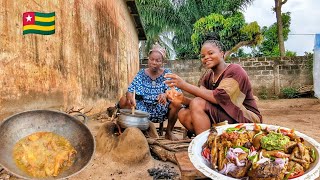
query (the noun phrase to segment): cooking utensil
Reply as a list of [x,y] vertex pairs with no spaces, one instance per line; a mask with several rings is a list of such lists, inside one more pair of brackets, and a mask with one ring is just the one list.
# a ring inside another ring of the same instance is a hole
[[120,113],[117,122],[121,128],[136,127],[142,130],[147,130],[149,127],[149,122],[150,122],[148,118],[149,117],[149,113],[143,111],[137,110],[135,110],[135,114],[132,114],[131,110],[129,109],[120,109],[119,111]]
[[[203,144],[205,143],[207,139],[209,134],[209,130],[208,130],[200,134],[195,137],[190,144],[188,149],[188,153],[190,160],[196,168],[206,176],[214,180],[218,180],[222,179],[229,180],[236,180],[236,179],[222,174],[212,169],[210,164],[202,157],[201,153]],[[305,174],[297,178],[294,178],[294,180],[315,179],[319,177],[320,163],[319,158],[317,158],[316,161],[311,164],[309,169],[305,173]],[[320,144],[316,141],[308,136],[297,131],[294,131],[296,135],[305,139],[304,144],[315,149],[316,157],[319,157],[320,151]],[[219,136],[228,128],[237,126],[239,124],[232,124],[230,125],[225,125],[216,127]],[[278,126],[263,124],[259,124],[263,128],[269,127],[267,128],[271,130],[282,128],[280,129],[289,129]],[[248,130],[253,130],[255,124],[251,123],[245,123],[244,125]]]
[[14,145],[21,139],[33,133],[42,131],[55,133],[62,136],[68,140],[77,151],[74,164],[68,169],[59,174],[57,177],[40,178],[44,180],[67,178],[76,174],[83,170],[91,160],[95,150],[95,143],[94,138],[87,126],[82,123],[76,118],[65,113],[57,111],[47,110],[33,110],[19,113],[5,119],[0,125],[0,165],[13,174],[18,177],[26,179],[36,179],[30,176],[15,165],[12,153]]
[[[131,107],[132,111],[133,116],[135,113],[135,105]],[[135,90],[134,88],[133,94],[133,98],[134,104],[136,103],[135,100]]]

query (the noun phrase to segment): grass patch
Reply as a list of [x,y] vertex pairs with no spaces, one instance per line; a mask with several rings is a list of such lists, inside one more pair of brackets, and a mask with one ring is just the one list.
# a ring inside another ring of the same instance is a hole
[[286,88],[282,88],[281,91],[282,97],[288,99],[297,98],[299,97],[298,92],[299,91],[295,88],[291,87],[284,87]]

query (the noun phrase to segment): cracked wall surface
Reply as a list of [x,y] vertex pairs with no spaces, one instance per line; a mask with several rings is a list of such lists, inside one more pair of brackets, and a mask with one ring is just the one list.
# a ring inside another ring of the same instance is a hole
[[[58,0],[37,0],[29,1],[17,0],[13,1],[3,0],[0,5],[0,114],[4,116],[21,111],[35,109],[61,109],[73,106],[93,107],[101,110],[124,94],[128,85],[131,81],[139,68],[138,36],[132,19],[125,1],[95,0],[88,1],[84,0],[72,0],[68,1]],[[55,34],[46,36],[33,34],[22,35],[22,14],[29,11],[40,12],[55,12]]]

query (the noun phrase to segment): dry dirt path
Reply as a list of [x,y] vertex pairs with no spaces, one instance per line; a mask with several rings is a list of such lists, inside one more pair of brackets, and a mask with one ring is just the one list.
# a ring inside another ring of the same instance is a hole
[[[289,99],[267,100],[258,100],[258,107],[264,119],[264,123],[277,125],[294,129],[311,137],[320,143],[320,100],[312,98],[306,98],[304,99]],[[161,166],[166,163],[154,160],[139,167],[116,167],[112,162],[105,164],[100,164],[98,159],[94,159],[86,169],[85,169],[79,174],[69,179],[74,180],[78,179],[85,180],[102,179],[100,180],[137,179],[154,179],[148,174],[147,169]],[[101,124],[100,122],[94,121],[89,122],[88,126],[95,135]],[[171,163],[168,163],[172,168],[178,171],[177,166]],[[175,126],[182,126],[178,122]],[[18,179],[13,177],[12,177],[9,179]],[[320,178],[316,179],[320,180]]]
[[320,100],[312,98],[305,98],[301,99],[290,99],[268,100],[258,100],[258,107],[262,114],[264,123],[268,124],[272,124],[294,129],[311,137],[320,143]]

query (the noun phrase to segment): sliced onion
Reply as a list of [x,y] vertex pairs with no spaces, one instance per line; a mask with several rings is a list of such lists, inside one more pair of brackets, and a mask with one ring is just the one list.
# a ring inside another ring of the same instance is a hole
[[227,151],[227,156],[226,157],[231,160],[232,159],[234,159],[238,157],[240,153],[241,154],[245,153],[245,151],[244,151],[240,148],[229,148],[228,153]]
[[225,175],[226,175],[230,172],[234,171],[237,167],[236,165],[232,163],[228,163],[227,165],[225,164],[223,169],[220,171],[218,172]]
[[276,158],[275,161],[276,165],[277,163],[281,168],[285,168],[284,167],[287,161],[287,157],[286,159],[280,158]]
[[250,151],[248,157],[249,157],[253,156],[257,154],[257,151]]
[[245,161],[244,160],[240,161],[239,160],[237,156],[236,161],[236,165],[240,167],[245,166]]
[[226,175],[226,171],[227,167],[225,163],[223,169],[219,171],[219,173],[224,174]]
[[257,160],[257,164],[263,164],[263,163],[271,160],[268,158],[262,157],[264,158],[261,158],[258,162]]
[[233,148],[230,148],[228,151],[226,157],[227,158],[231,160],[232,159],[234,159],[238,157],[232,152],[234,151],[230,150],[231,149]]
[[281,158],[276,158],[275,161],[276,164],[284,164],[285,162],[285,160]]
[[246,152],[240,148],[236,148],[232,150],[234,151],[233,152],[238,154],[242,154]]

